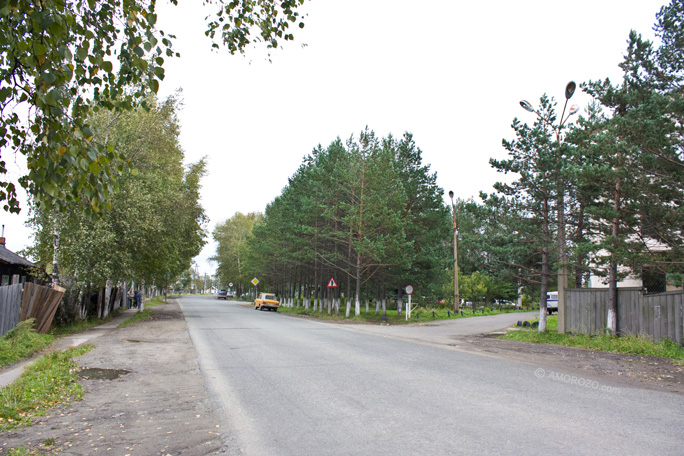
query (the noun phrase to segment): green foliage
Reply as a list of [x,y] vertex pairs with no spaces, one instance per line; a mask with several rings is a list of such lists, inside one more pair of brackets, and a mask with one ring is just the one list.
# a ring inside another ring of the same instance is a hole
[[78,381],[78,369],[73,359],[86,353],[92,349],[93,345],[85,345],[62,351],[54,351],[42,357],[34,363],[26,368],[24,372],[15,382],[0,390],[0,430],[7,430],[30,425],[33,417],[45,415],[46,411],[58,405],[81,399],[84,391]]
[[684,145],[682,141],[682,121],[684,117],[684,100],[682,92],[684,77],[681,54],[684,5],[677,0],[661,9],[655,29],[662,42],[658,48],[634,31],[630,33],[627,51],[620,66],[623,71],[622,81],[616,85],[607,80],[590,82],[582,87],[598,100],[605,111],[604,115],[585,120],[582,129],[574,140],[583,147],[582,152],[589,158],[579,170],[578,177],[585,182],[593,182],[597,191],[588,208],[596,234],[596,250],[604,253],[597,255],[597,272],[607,275],[606,267],[610,265],[641,274],[642,269],[663,273],[682,273],[680,257],[684,252],[684,238],[680,228],[684,220]]
[[174,96],[159,104],[154,97],[148,97],[149,110],[138,109],[122,113],[102,111],[92,117],[92,123],[105,132],[111,142],[140,172],[127,174],[119,179],[119,192],[108,199],[110,210],[94,219],[81,210],[68,210],[55,215],[41,207],[35,208],[32,224],[38,231],[32,252],[42,265],[50,266],[53,261],[53,228],[60,232],[60,246],[58,255],[60,274],[71,277],[80,285],[97,288],[105,286],[107,280],[117,281],[134,279],[139,282],[165,284],[181,274],[200,251],[205,242],[204,226],[206,219],[203,208],[199,204],[200,180],[205,172],[204,160],[183,168],[183,152],[178,143],[179,129],[176,114],[180,101]]
[[[154,3],[98,1],[81,0],[67,3],[51,0],[38,3],[26,0],[10,1],[0,1],[0,69],[2,117],[0,123],[0,147],[14,150],[26,156],[29,172],[19,182],[35,196],[37,204],[64,209],[72,202],[84,199],[88,208],[98,211],[106,206],[105,201],[114,191],[115,179],[122,174],[122,169],[111,164],[121,155],[95,138],[96,133],[87,120],[92,109],[129,109],[150,90],[156,91],[159,80],[165,76],[162,67],[163,55],[174,55],[167,38],[160,40],[154,34],[155,20]],[[5,210],[20,211],[12,183],[4,182],[0,200],[6,200]],[[25,104],[30,110],[28,122],[16,114],[17,110],[4,108]]]
[[216,255],[211,259],[218,263],[217,273],[220,278],[221,288],[231,283],[242,292],[251,286],[250,282],[254,276],[250,270],[246,269],[244,264],[248,254],[249,246],[248,242],[252,235],[252,230],[255,225],[263,220],[263,214],[255,212],[244,214],[238,212],[233,217],[216,225],[212,235],[218,246]]
[[[217,32],[230,53],[243,52],[245,47],[251,43],[264,42],[268,48],[277,48],[280,40],[290,41],[294,39],[293,34],[288,32],[289,26],[296,23],[299,28],[303,28],[304,24],[296,8],[304,4],[304,0],[264,1],[251,1],[245,2],[217,0],[205,0],[205,3],[218,4],[218,11],[214,19],[210,23],[206,35],[215,40]],[[259,32],[258,36],[251,36],[257,29]],[[220,48],[219,44],[214,42],[213,47]]]
[[459,277],[459,295],[462,299],[476,303],[487,303],[487,294],[492,285],[491,279],[485,275],[475,271],[473,274],[466,276]]
[[[381,140],[366,128],[357,139],[352,136],[345,143],[338,139],[324,149],[320,145],[309,155],[282,193],[266,209],[263,221],[254,225],[244,266],[248,279],[256,275],[264,282],[260,286],[282,287],[297,282],[314,290],[333,276],[343,288],[346,284],[345,296],[355,296],[360,300],[365,287],[366,295],[383,293],[410,279],[421,293],[440,293],[444,272],[452,260],[447,243],[449,237],[449,213],[442,201],[443,192],[436,184],[436,178],[422,162],[421,153],[408,133],[398,140],[390,136]],[[214,234],[221,237],[219,252],[228,251],[231,233],[241,231],[236,228],[223,233],[218,230]]]
[[[29,172],[17,182],[28,190],[39,207],[62,212],[77,207],[90,213],[109,208],[109,198],[116,192],[118,181],[133,166],[92,121],[93,111],[126,112],[138,106],[147,107],[147,95],[156,93],[165,75],[163,67],[166,58],[177,56],[172,47],[173,36],[156,30],[156,2],[101,0],[58,1],[0,0],[0,149],[25,155]],[[221,44],[231,53],[241,52],[248,43],[265,42],[267,48],[275,48],[280,40],[293,40],[293,33],[287,33],[290,24],[304,25],[297,10],[305,0],[230,2],[222,0],[205,0],[219,7],[215,18],[209,21],[207,33],[212,39],[219,31]],[[0,201],[5,211],[20,212],[15,183],[6,177],[5,162],[0,159]]]
[[4,367],[29,357],[54,344],[54,337],[48,334],[38,334],[33,326],[35,319],[28,319],[20,323],[0,338],[0,367]]
[[543,306],[547,290],[555,288],[553,272],[564,265],[574,270],[574,286],[585,286],[590,273],[608,278],[611,289],[611,315],[616,315],[615,288],[618,280],[630,273],[640,276],[669,274],[674,281],[683,272],[681,258],[684,253],[684,148],[683,142],[684,100],[682,86],[684,79],[684,26],[684,3],[676,0],[660,9],[655,29],[660,41],[657,47],[634,32],[630,33],[627,50],[620,66],[623,71],[622,81],[616,85],[607,79],[583,84],[583,89],[594,97],[584,116],[568,130],[564,125],[565,119],[557,118],[554,100],[542,97],[536,120],[532,126],[514,120],[515,140],[502,142],[510,156],[504,160],[491,160],[491,165],[501,172],[513,174],[514,181],[495,184],[496,195],[483,195],[484,209],[473,211],[474,221],[483,220],[475,236],[465,238],[466,248],[480,250],[485,261],[479,267],[486,268],[498,277],[514,277],[528,294],[537,288]]

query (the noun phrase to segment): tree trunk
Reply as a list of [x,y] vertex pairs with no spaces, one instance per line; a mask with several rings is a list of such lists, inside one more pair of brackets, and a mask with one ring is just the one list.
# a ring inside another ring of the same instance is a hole
[[[611,335],[617,335],[617,283],[618,279],[617,274],[617,262],[611,261],[609,265],[609,282],[608,305],[606,328]],[[619,232],[619,216],[621,196],[621,181],[619,178],[615,186],[613,206],[614,212],[614,217],[612,222],[611,233],[614,239],[617,239]]]
[[356,270],[356,282],[355,305],[355,316],[360,316],[360,302],[361,296],[360,298],[361,288],[361,255],[357,253]]
[[58,230],[57,224],[59,215],[59,211],[56,210],[54,215],[53,222],[53,254],[52,277],[52,285],[59,285],[59,266],[58,257],[60,241],[60,234]]
[[104,305],[104,296],[105,288],[101,288],[98,290],[97,303],[97,308],[96,312],[97,318],[103,318],[104,316],[104,309],[103,311]]

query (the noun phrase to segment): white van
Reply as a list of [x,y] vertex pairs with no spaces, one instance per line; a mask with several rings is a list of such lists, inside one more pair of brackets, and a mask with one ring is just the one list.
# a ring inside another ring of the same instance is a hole
[[549,291],[551,292],[547,292],[547,313],[550,315],[558,311],[558,291]]

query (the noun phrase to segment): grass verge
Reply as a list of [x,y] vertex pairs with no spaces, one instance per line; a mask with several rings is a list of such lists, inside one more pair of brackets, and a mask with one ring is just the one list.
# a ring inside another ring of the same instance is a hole
[[548,316],[547,321],[547,331],[542,333],[534,329],[523,329],[510,331],[505,335],[501,336],[502,339],[537,343],[552,344],[596,350],[609,352],[668,358],[684,363],[684,348],[675,342],[664,340],[656,343],[648,335],[628,335],[619,337],[606,335],[588,335],[558,334],[557,329],[557,316]]
[[51,334],[57,337],[61,337],[82,332],[94,327],[109,322],[121,314],[121,310],[117,309],[104,318],[91,317],[86,319],[80,319],[67,326],[56,327],[51,330]]
[[118,328],[123,328],[128,326],[132,324],[146,319],[150,317],[151,313],[150,308],[161,305],[166,304],[163,296],[160,295],[155,297],[144,303],[144,310],[140,312],[135,313],[132,317],[128,318],[118,325]]
[[4,367],[24,359],[30,357],[53,344],[55,339],[54,336],[47,334],[38,334],[33,327],[34,319],[29,319],[22,322],[0,338],[0,368]]
[[316,310],[315,312],[311,306],[308,310],[301,306],[299,309],[280,306],[278,312],[296,315],[308,316],[324,320],[340,322],[359,323],[371,323],[376,324],[380,323],[401,324],[453,319],[492,315],[515,312],[512,310],[507,310],[487,309],[479,310],[474,313],[469,309],[456,314],[450,309],[442,308],[420,307],[415,308],[412,312],[411,318],[407,322],[405,313],[399,316],[396,310],[388,310],[385,315],[386,321],[381,314],[376,315],[374,309],[365,312],[365,306],[363,307],[359,316],[353,316],[353,306],[351,317],[345,317],[345,308],[341,306],[339,315],[335,315],[334,310],[329,314],[326,306],[322,311]]
[[82,386],[78,382],[78,368],[73,358],[80,356],[92,349],[93,345],[84,345],[63,351],[53,351],[41,357],[34,363],[26,368],[24,372],[15,382],[0,390],[0,430],[7,431],[18,427],[29,426],[35,417],[44,415],[50,409],[62,404],[81,399],[83,394]]

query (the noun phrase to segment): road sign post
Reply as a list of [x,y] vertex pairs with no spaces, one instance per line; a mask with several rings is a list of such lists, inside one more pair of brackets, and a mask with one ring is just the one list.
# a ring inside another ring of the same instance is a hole
[[327,285],[329,297],[330,298],[329,303],[329,313],[331,312],[331,308],[334,307],[334,302],[335,296],[334,289],[338,287],[338,285],[333,277],[331,277]]
[[255,299],[257,298],[258,294],[258,290],[257,286],[259,282],[259,280],[255,277],[254,279],[253,277],[252,283],[254,284],[255,288]]
[[405,292],[409,297],[407,309],[406,314],[405,312],[406,317],[406,321],[408,321],[411,317],[412,304],[411,303],[411,297],[413,293],[414,289],[412,285],[407,285],[405,288]]

